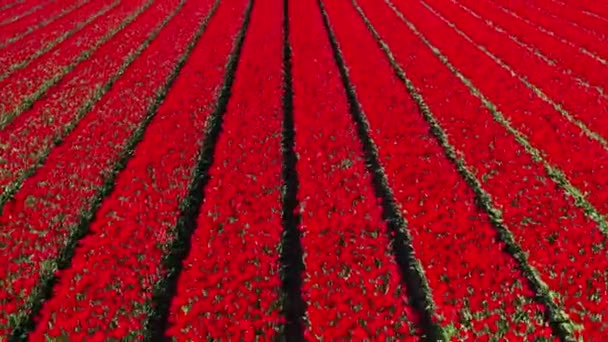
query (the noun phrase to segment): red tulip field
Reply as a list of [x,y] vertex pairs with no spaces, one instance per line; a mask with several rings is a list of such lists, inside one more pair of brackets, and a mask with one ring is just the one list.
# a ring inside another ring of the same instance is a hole
[[605,341],[608,337],[608,0],[0,0],[0,341]]

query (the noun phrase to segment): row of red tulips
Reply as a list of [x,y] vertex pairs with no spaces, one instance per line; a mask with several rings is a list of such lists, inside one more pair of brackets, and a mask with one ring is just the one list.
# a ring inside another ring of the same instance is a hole
[[[229,64],[232,69],[238,58],[236,70],[213,69],[219,72],[214,78],[219,86],[223,73],[228,72],[224,87],[231,87],[229,103],[224,92],[213,116],[209,117],[196,171],[204,174],[205,179],[196,179],[190,189],[192,198],[187,205],[198,207],[190,213],[190,222],[187,217],[179,223],[183,239],[191,233],[189,252],[182,261],[175,296],[169,307],[169,329],[166,333],[178,340],[221,339],[250,341],[275,335],[281,327],[281,283],[279,259],[279,247],[282,235],[281,214],[281,138],[283,73],[282,68],[282,0],[257,0],[249,3],[240,0],[227,4],[221,19],[218,12],[217,26],[229,21],[234,36],[243,20],[247,20],[235,43],[235,49],[243,34],[245,38],[241,50],[234,50]],[[228,41],[222,41],[222,58],[212,63],[222,65],[230,45]],[[209,62],[202,59],[199,67],[202,72],[209,68]],[[213,93],[208,85],[208,89],[202,93]]]

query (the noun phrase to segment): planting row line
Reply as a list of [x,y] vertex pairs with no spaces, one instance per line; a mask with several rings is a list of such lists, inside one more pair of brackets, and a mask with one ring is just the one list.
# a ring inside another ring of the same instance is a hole
[[[14,335],[27,330],[48,291],[57,270],[67,266],[79,238],[86,234],[86,228],[101,200],[110,190],[115,175],[121,167],[149,121],[178,71],[204,28],[212,3],[187,3],[181,11],[170,3],[159,4],[160,12],[143,18],[158,27],[156,37],[143,43],[149,45],[116,82],[108,92],[80,122],[64,142],[49,154],[46,162],[33,177],[27,179],[22,189],[4,209],[1,218],[4,228],[0,236],[3,254],[11,260],[0,268],[3,280],[2,305],[2,335],[15,328]],[[169,23],[159,34],[159,28]],[[95,272],[97,282],[101,275]],[[88,312],[95,315],[95,309]],[[112,324],[109,319],[104,324]]]
[[524,11],[520,13],[525,17],[540,16],[544,17],[541,21],[545,24],[544,28],[552,30],[558,35],[563,31],[576,31],[584,33],[587,37],[596,39],[601,41],[606,34],[606,25],[601,18],[573,8],[569,5],[561,4],[553,0],[535,0],[533,3],[527,2],[516,2],[516,6],[512,8],[508,5],[506,7],[511,9],[518,13],[518,7],[526,3],[528,8]]

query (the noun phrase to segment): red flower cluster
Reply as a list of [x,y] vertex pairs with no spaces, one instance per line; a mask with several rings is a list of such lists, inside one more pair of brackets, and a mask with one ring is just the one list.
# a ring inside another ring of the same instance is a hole
[[[308,339],[317,340],[322,337],[331,340],[415,340],[418,319],[408,300],[408,293],[399,276],[400,272],[391,251],[386,225],[381,216],[381,208],[375,195],[370,174],[366,170],[362,147],[357,137],[357,131],[352,119],[338,68],[335,63],[319,7],[314,0],[290,2],[291,45],[293,53],[293,71],[295,150],[298,156],[297,171],[300,184],[298,198],[301,217],[302,244],[305,255],[305,274],[302,292],[307,305],[308,326],[305,333]],[[348,28],[350,36],[355,32]]]
[[[154,6],[138,17],[136,21],[118,33],[109,41],[101,47],[89,58],[78,65],[58,83],[50,89],[44,97],[35,103],[33,107],[16,118],[4,129],[0,131],[0,161],[4,161],[0,167],[0,188],[8,187],[19,181],[40,160],[45,158],[56,143],[72,130],[86,113],[109,89],[103,89],[107,83],[120,77],[124,62],[132,58],[141,45],[146,46],[150,38],[162,28],[163,20],[174,12],[179,4],[179,0],[170,0]],[[135,3],[134,6],[143,5]]]
[[[543,307],[534,302],[534,294],[512,258],[501,250],[505,245],[496,242],[498,237],[486,214],[476,208],[473,193],[461,179],[454,166],[447,160],[441,147],[429,132],[429,128],[401,81],[395,76],[391,66],[353,7],[327,1],[327,8],[361,105],[368,118],[371,134],[378,147],[379,156],[396,199],[401,206],[413,239],[413,246],[421,262],[433,292],[441,322],[451,338],[480,339],[484,340],[491,336],[500,336],[507,340],[517,340],[525,336],[549,337],[552,332],[543,320]],[[377,30],[395,50],[395,57],[407,64],[406,72],[414,72],[411,76],[427,101],[433,114],[438,116],[451,115],[453,120],[462,121],[466,115],[473,119],[485,114],[465,102],[458,101],[458,97],[466,94],[457,83],[441,75],[442,68],[432,56],[422,56],[428,51],[398,20],[388,6],[377,6],[372,0],[360,0],[359,4]],[[460,134],[471,143],[480,143],[463,132],[451,132],[459,126],[446,122],[447,135]],[[464,106],[462,115],[455,115],[456,105]],[[399,59],[407,53],[407,59]]]
[[[546,176],[542,165],[536,163],[505,129],[491,115],[469,91],[466,87],[433,53],[406,25],[387,27],[382,34],[391,48],[394,55],[419,89],[439,123],[443,127],[457,151],[463,151],[463,158],[473,171],[483,187],[494,198],[494,205],[503,212],[505,225],[510,229],[523,251],[527,253],[531,266],[537,268],[541,277],[558,296],[558,303],[566,308],[575,322],[585,322],[585,336],[602,336],[602,324],[593,319],[598,315],[603,316],[606,306],[602,304],[608,298],[600,296],[606,285],[601,283],[606,275],[605,271],[608,261],[601,251],[605,243],[605,238],[593,222],[584,216],[583,211],[574,206],[574,202]],[[495,66],[463,44],[462,39],[443,22],[418,3],[398,1],[396,5],[399,11],[441,50],[445,52],[457,67],[478,78],[479,87],[490,88],[487,84],[500,89],[502,84],[509,84],[509,78],[499,76]],[[503,90],[502,94],[518,104],[535,98],[512,98],[511,88]],[[390,22],[384,16],[373,21],[379,30]],[[585,281],[597,287],[597,291],[579,291]],[[485,80],[479,78],[475,69],[485,70]],[[527,115],[533,124],[535,115]],[[593,270],[580,265],[594,265]],[[582,301],[585,309],[577,309]],[[465,59],[461,51],[468,51]],[[516,112],[512,116],[525,114]],[[437,84],[444,85],[438,89]]]
[[[282,31],[283,15],[282,0],[255,0],[253,4],[250,20],[223,122],[222,131],[216,144],[213,164],[209,171],[209,181],[204,190],[203,201],[191,243],[191,251],[183,263],[183,269],[178,282],[177,292],[171,304],[168,335],[177,341],[198,340],[241,340],[270,339],[278,330],[281,319],[279,309],[280,287],[279,247],[283,229],[281,222],[281,140],[283,71],[282,66]],[[225,3],[233,9],[217,19],[217,24],[238,22],[246,1],[240,0]],[[201,61],[202,70],[216,70],[205,63]]]
[[30,35],[19,40],[18,44],[13,43],[5,45],[0,56],[0,65],[4,66],[1,71],[0,78],[4,78],[9,73],[13,71],[24,67],[35,58],[50,50],[70,37],[98,17],[103,15],[116,6],[118,2],[109,3],[96,1],[92,1],[52,22],[47,26],[32,32]]
[[49,87],[57,82],[80,62],[87,57],[119,31],[122,25],[132,22],[137,15],[141,14],[143,0],[124,2],[106,15],[98,18],[74,36],[60,44],[24,68],[16,71],[10,77],[0,81],[0,127],[4,126],[23,110],[28,101],[36,99],[41,96],[40,90]]
[[[206,14],[210,4],[204,5],[193,3],[193,8],[182,10],[180,18],[171,21],[136,61],[132,64],[109,92],[80,122],[74,131],[49,156],[44,166],[33,176],[26,181],[14,200],[6,205],[0,218],[3,228],[0,234],[0,244],[8,262],[2,264],[0,268],[2,310],[0,335],[6,333],[9,316],[19,313],[42,273],[55,271],[55,260],[74,236],[78,236],[78,225],[83,218],[90,217],[100,191],[113,172],[116,164],[125,151],[127,143],[148,116],[148,111],[156,100],[156,96],[166,84],[168,78]],[[69,325],[71,321],[62,321],[66,330],[76,332],[77,328]],[[83,300],[76,291],[68,291],[64,296],[74,295],[77,302]],[[97,284],[104,275],[95,271],[94,280]],[[156,23],[163,18],[157,15],[147,18]],[[106,259],[94,271],[105,270],[103,264],[112,259]],[[133,201],[130,205],[142,205],[142,201]],[[94,317],[99,312],[91,310],[88,314]],[[121,197],[117,200],[126,207]],[[106,324],[111,324],[110,320],[102,320]],[[60,296],[60,301],[70,297]],[[91,326],[97,326],[102,323],[98,322]],[[84,298],[91,301],[96,298]],[[112,301],[103,301],[106,305]],[[86,329],[80,331],[86,333]]]
[[[40,323],[34,337],[38,340],[63,334],[80,339],[95,331],[119,339],[142,334],[142,324],[149,312],[153,286],[165,272],[160,267],[161,259],[173,237],[181,203],[185,196],[200,146],[196,141],[203,131],[216,99],[214,95],[221,86],[227,56],[241,21],[233,19],[244,11],[245,1],[220,6],[189,58],[137,147],[125,170],[118,175],[113,192],[102,204],[91,227],[90,234],[82,240],[69,269],[59,274],[60,281],[55,290],[56,296],[45,304]],[[157,69],[159,82],[164,80],[198,27],[202,24],[212,7],[212,0],[199,3],[189,2],[167,26],[125,77],[127,82],[136,81],[147,65],[164,65]],[[130,89],[136,84],[123,84],[119,89]],[[90,270],[104,270],[102,280],[98,273]],[[122,298],[119,303],[111,300],[118,297]],[[205,78],[199,77],[205,71]]]
[[[558,67],[561,65],[572,72],[593,85],[608,89],[608,75],[602,62],[582,51],[571,43],[542,31],[538,30],[536,25],[520,18],[511,15],[483,1],[469,0],[460,0],[461,5],[465,6],[496,26],[500,27],[510,35],[529,46],[534,50],[537,50],[550,59],[555,62]],[[553,98],[558,101],[561,97]],[[562,92],[563,97],[566,92]]]

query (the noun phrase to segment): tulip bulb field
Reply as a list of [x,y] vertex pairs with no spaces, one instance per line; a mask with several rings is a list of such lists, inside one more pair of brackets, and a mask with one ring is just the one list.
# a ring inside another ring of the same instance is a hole
[[0,341],[606,341],[608,329],[608,0],[0,0]]

